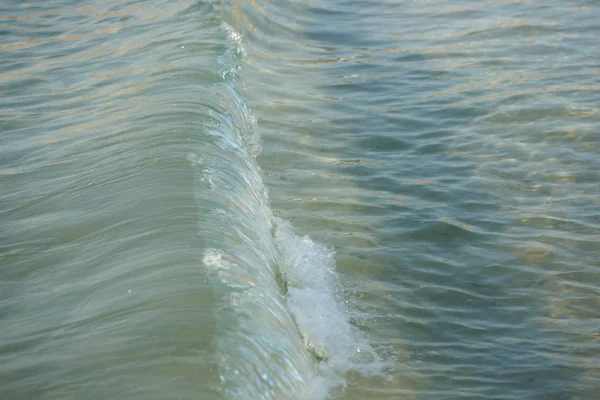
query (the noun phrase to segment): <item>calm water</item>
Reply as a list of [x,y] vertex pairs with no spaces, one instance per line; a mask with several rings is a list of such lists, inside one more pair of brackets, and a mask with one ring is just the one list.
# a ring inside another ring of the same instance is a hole
[[3,1],[0,7],[0,399],[345,399],[508,399],[595,400],[600,392],[600,159],[600,4],[594,0],[305,1],[243,0],[197,2],[189,0]]

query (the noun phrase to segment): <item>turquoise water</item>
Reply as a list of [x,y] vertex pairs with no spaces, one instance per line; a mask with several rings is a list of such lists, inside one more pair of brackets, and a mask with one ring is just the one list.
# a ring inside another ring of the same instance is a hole
[[268,0],[217,2],[147,0],[58,1],[4,2],[0,7],[0,398],[5,399],[451,399],[510,399],[595,400],[600,389],[600,112],[599,5],[590,0],[550,1],[345,1],[297,2]]

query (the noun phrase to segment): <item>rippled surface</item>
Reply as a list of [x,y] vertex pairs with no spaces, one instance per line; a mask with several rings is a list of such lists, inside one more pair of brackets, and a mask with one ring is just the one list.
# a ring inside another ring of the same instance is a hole
[[595,399],[600,388],[600,217],[600,135],[599,6],[593,1],[383,1],[376,3],[334,0],[302,3],[268,0],[214,3],[157,1],[13,2],[0,7],[0,261],[0,398],[31,398],[374,399]]

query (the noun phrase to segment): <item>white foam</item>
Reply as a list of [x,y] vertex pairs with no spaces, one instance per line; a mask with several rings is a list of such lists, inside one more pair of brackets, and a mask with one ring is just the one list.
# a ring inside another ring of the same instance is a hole
[[367,376],[380,373],[382,364],[378,356],[362,332],[350,323],[341,292],[340,283],[336,271],[333,251],[311,240],[308,236],[300,237],[294,233],[289,222],[277,218],[275,234],[276,243],[283,257],[281,269],[287,288],[287,303],[300,332],[305,346],[316,358],[321,376],[316,383],[315,398],[325,398],[328,392],[335,387],[347,385],[343,376],[351,370]]
[[231,263],[224,261],[222,252],[216,249],[207,249],[204,253],[203,258],[203,264],[211,270],[214,271],[221,269],[229,269]]

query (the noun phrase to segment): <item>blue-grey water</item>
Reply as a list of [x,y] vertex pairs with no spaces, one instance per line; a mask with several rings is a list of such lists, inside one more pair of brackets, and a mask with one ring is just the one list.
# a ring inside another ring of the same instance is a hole
[[0,1],[0,399],[229,399],[594,400],[600,398],[600,5],[596,0],[432,0],[414,1],[168,0]]

